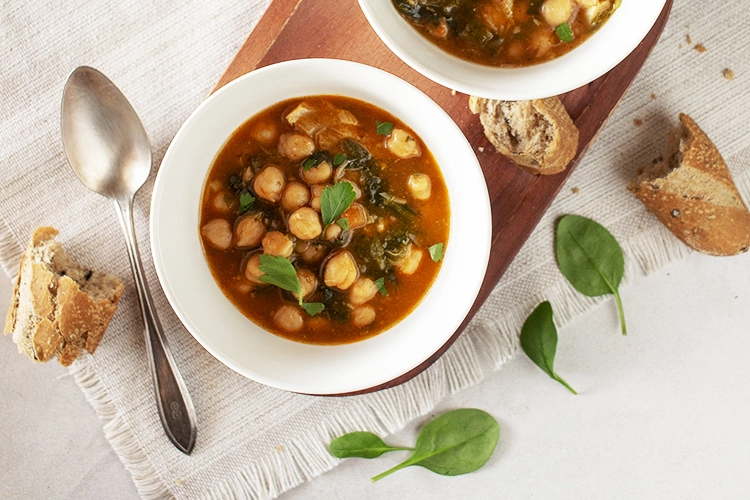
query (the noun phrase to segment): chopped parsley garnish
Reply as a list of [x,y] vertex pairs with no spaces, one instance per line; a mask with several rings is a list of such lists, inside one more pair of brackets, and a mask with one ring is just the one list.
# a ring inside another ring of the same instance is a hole
[[239,199],[239,213],[241,214],[248,210],[253,205],[256,200],[256,198],[246,191],[240,194]]
[[388,295],[388,293],[385,286],[385,282],[383,277],[377,279],[374,283],[381,295],[386,296]]
[[442,242],[433,245],[428,248],[431,257],[434,262],[440,262],[443,258],[443,250],[444,246]]
[[567,22],[559,25],[555,28],[555,31],[561,41],[568,43],[573,41],[573,33],[570,26]]
[[379,135],[383,135],[387,136],[391,134],[393,128],[393,124],[389,122],[384,122],[376,121],[376,126],[377,134]]
[[347,158],[346,154],[340,153],[334,156],[333,160],[333,164],[334,166],[338,166],[342,164],[343,162],[347,160]]

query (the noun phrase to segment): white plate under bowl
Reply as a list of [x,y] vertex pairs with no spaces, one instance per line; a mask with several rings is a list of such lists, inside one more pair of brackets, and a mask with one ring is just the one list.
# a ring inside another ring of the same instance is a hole
[[[388,382],[419,366],[448,341],[468,312],[478,292],[486,270],[491,239],[491,214],[486,184],[474,152],[458,127],[436,103],[410,84],[386,72],[357,63],[328,59],[308,59],[283,62],[256,70],[228,84],[203,102],[178,131],[160,166],[153,193],[151,212],[151,246],[157,274],[168,300],[190,333],[216,358],[235,371],[258,382],[281,389],[308,394],[339,394],[365,390]],[[323,94],[349,96],[374,104],[403,120],[422,138],[440,165],[448,188],[451,205],[450,233],[443,264],[435,282],[417,308],[396,326],[372,338],[356,343],[334,346],[311,345],[290,341],[265,331],[242,314],[221,292],[206,263],[199,238],[199,202],[206,174],[217,153],[234,131],[252,116],[279,101],[302,96]]]
[[507,100],[525,100],[549,97],[567,92],[587,84],[608,72],[628,56],[646,36],[658,18],[667,0],[623,0],[621,5],[598,31],[578,47],[566,54],[551,61],[523,68],[500,68],[486,66],[463,60],[442,50],[418,33],[397,11],[391,0],[358,0],[368,21],[380,38],[401,60],[426,77],[444,86],[470,95]]

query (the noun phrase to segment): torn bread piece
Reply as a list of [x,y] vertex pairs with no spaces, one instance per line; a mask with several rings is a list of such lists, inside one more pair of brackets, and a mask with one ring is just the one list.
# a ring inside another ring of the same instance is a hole
[[115,276],[89,270],[74,262],[55,238],[59,231],[51,227],[40,227],[34,232],[30,244],[22,257],[11,303],[6,319],[4,334],[11,334],[20,352],[39,362],[45,362],[56,356],[61,365],[69,366],[84,349],[93,354],[117,308],[117,303],[124,289],[122,282]]
[[724,256],[746,252],[750,246],[750,213],[743,202],[721,155],[713,143],[688,115],[679,114],[680,124],[669,136],[667,153],[656,163],[637,176],[628,187],[635,195],[673,234],[690,247],[703,253]]
[[534,174],[550,175],[563,171],[577,153],[579,138],[579,132],[558,97],[553,97],[528,101],[507,101],[482,98],[471,96],[469,100],[469,108],[475,114],[479,114],[485,135],[500,153],[508,157],[522,168]]

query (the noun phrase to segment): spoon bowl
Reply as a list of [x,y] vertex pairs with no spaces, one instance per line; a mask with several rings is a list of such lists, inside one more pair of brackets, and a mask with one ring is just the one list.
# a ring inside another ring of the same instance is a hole
[[72,169],[83,184],[93,191],[114,200],[126,241],[128,254],[144,323],[147,350],[160,418],[168,436],[178,449],[189,455],[194,445],[197,431],[193,404],[170,352],[143,273],[134,229],[132,207],[134,196],[148,179],[152,164],[151,147],[145,130],[135,111],[126,98],[106,76],[91,67],[79,67],[71,73],[64,88],[62,103],[62,136],[65,152]]

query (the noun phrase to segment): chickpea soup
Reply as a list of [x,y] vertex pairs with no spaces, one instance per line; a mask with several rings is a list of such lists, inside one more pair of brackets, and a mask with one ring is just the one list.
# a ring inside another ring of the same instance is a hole
[[450,217],[448,192],[438,165],[424,143],[407,125],[385,111],[360,100],[339,96],[312,96],[288,100],[269,107],[243,124],[220,150],[207,175],[202,196],[199,231],[207,263],[221,290],[244,315],[268,331],[295,341],[316,344],[341,344],[362,340],[382,332],[406,317],[419,303],[437,276],[448,242]]
[[505,67],[516,67],[529,66],[556,58],[570,51],[588,39],[609,17],[620,4],[620,0],[391,0],[403,18],[427,39],[445,51],[463,59],[488,66]]

